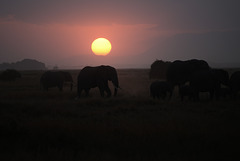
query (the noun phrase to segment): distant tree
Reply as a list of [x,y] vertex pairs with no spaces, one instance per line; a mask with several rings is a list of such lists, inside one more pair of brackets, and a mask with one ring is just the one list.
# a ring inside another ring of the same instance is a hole
[[149,75],[150,79],[166,79],[166,73],[168,66],[172,63],[168,61],[159,60],[157,60],[151,64],[151,69]]
[[36,60],[30,59],[24,59],[24,60],[13,63],[4,63],[0,64],[0,70],[12,69],[21,70],[45,70],[47,69],[44,63],[40,62]]

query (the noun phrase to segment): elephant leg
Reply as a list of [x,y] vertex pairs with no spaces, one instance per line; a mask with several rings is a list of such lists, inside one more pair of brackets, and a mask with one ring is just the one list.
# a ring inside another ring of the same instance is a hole
[[109,87],[108,86],[105,88],[106,94],[107,92],[107,97],[110,97],[111,95],[111,91]]
[[103,88],[104,86],[104,91],[106,91],[107,95],[107,97],[110,97],[111,95],[111,91],[108,85],[108,81],[104,81]]
[[111,91],[108,85],[108,83],[109,82],[106,81],[102,82],[100,85],[99,83],[99,87],[98,85],[100,91],[101,97],[104,97],[104,91],[106,91],[107,95],[107,97],[110,97],[111,95]]
[[101,97],[104,97],[104,88],[103,87],[99,87],[99,89]]

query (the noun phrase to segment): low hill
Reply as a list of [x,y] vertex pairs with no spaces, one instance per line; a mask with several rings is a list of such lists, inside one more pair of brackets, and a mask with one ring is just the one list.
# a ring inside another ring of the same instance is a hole
[[12,69],[21,70],[45,70],[47,69],[44,63],[40,62],[36,60],[30,59],[24,59],[24,60],[13,63],[4,63],[0,64],[0,70]]

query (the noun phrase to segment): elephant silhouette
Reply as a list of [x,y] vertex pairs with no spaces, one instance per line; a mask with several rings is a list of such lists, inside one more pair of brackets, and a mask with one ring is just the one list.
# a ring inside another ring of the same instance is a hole
[[179,86],[184,84],[189,81],[189,79],[194,72],[201,70],[209,70],[210,68],[207,62],[203,60],[192,59],[185,61],[177,60],[171,63],[168,68],[166,73],[167,81],[171,83],[173,86],[177,85]]
[[4,71],[0,74],[0,80],[3,81],[14,81],[18,78],[21,78],[21,76],[20,72],[16,71],[18,70],[12,69],[8,69]]
[[217,100],[220,97],[221,93],[221,85],[228,85],[229,77],[228,72],[222,69],[213,69],[209,70],[203,70],[197,71],[194,73],[192,75],[190,79],[190,86],[193,88],[194,92],[194,99],[199,99],[199,93],[202,92],[209,92],[210,94],[210,99],[214,99],[213,98],[215,94]]
[[80,72],[78,76],[78,97],[79,99],[83,90],[84,90],[87,97],[89,94],[89,90],[92,88],[98,87],[100,91],[101,97],[104,97],[104,92],[108,93],[107,94],[107,97],[110,97],[112,94],[110,89],[108,85],[108,81],[111,81],[113,84],[115,88],[114,89],[114,96],[116,96],[118,91],[119,85],[118,77],[116,69],[114,67],[110,66],[101,65],[101,66],[92,67],[88,66],[84,67]]
[[168,93],[170,98],[172,94],[172,89],[173,91],[171,84],[169,82],[165,81],[155,81],[151,83],[150,88],[150,93],[151,97],[155,98],[153,99],[158,98],[158,99],[160,98],[165,99],[167,96]]
[[70,82],[71,84],[71,89],[72,91],[73,81],[71,74],[65,71],[48,71],[44,73],[43,74],[40,79],[40,83],[43,88],[43,89],[47,90],[52,87],[58,87],[60,91],[62,91],[64,83],[66,82]]

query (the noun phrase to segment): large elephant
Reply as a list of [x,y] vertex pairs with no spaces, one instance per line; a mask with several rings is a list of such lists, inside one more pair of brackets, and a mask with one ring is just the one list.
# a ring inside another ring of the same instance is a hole
[[53,87],[58,87],[60,91],[62,91],[64,83],[66,82],[70,82],[71,84],[71,88],[72,90],[72,85],[73,81],[72,76],[71,77],[70,73],[63,71],[65,72],[61,71],[48,71],[44,73],[41,77],[40,82],[43,88],[43,89],[48,90],[48,88]]
[[89,90],[92,88],[98,87],[100,91],[101,96],[104,97],[104,92],[106,92],[108,97],[112,96],[111,95],[111,91],[108,85],[108,81],[111,81],[113,84],[115,88],[114,92],[114,96],[118,95],[117,94],[117,91],[119,87],[118,77],[116,69],[114,67],[101,65],[101,66],[92,67],[88,66],[83,68],[80,72],[78,76],[78,97],[82,96],[81,95],[82,90],[84,90],[86,94],[87,97],[89,93]]
[[237,97],[237,94],[240,90],[240,71],[238,71],[234,72],[231,76],[229,81],[229,85],[231,92],[231,93],[234,99],[235,98]]
[[183,61],[177,60],[170,64],[167,70],[166,77],[167,77],[167,81],[171,83],[173,86],[177,85],[179,86],[184,84],[189,81],[190,78],[193,73],[199,70],[209,70],[210,68],[207,62],[203,60],[191,59],[192,60]]
[[4,71],[0,74],[0,80],[5,81],[13,81],[17,79],[17,78],[21,78],[21,75],[17,70],[13,69],[8,69]]
[[165,99],[168,93],[170,97],[172,94],[172,89],[173,89],[170,83],[166,81],[155,81],[151,83],[150,88],[150,94],[154,99],[156,98],[160,99],[159,98]]
[[199,99],[199,93],[202,92],[209,92],[210,94],[210,99],[213,99],[214,95],[215,95],[217,99],[218,99],[221,94],[221,85],[228,85],[229,76],[227,71],[220,69],[212,69],[210,70],[203,70],[197,71],[193,73],[190,79],[190,86],[193,88],[194,92],[194,97],[195,99]]

